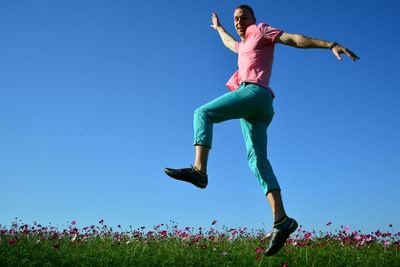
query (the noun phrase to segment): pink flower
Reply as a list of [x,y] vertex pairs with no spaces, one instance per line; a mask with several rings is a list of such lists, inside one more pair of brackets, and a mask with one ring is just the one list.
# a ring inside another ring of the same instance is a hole
[[390,237],[391,235],[391,233],[383,233],[382,236],[385,237]]
[[147,237],[152,237],[154,232],[152,231],[148,231],[146,234]]
[[213,220],[212,225],[214,225],[218,222],[216,220]]
[[343,232],[346,234],[348,234],[350,230],[350,227],[348,226],[344,226],[344,228]]
[[375,240],[371,237],[373,236],[368,235],[366,239],[364,239],[368,242],[371,242]]
[[307,232],[304,237],[306,239],[310,239],[312,235],[312,233],[311,232]]
[[16,243],[17,242],[16,239],[11,239],[13,240],[9,240],[8,243],[10,245],[12,245]]
[[241,227],[243,228],[239,228],[240,233],[243,234],[247,231],[247,227]]
[[301,247],[303,247],[307,244],[304,242],[300,242],[297,244]]
[[261,247],[257,247],[259,248],[256,248],[255,252],[258,253],[262,253],[263,252],[263,248]]
[[166,230],[162,230],[164,231],[159,231],[159,235],[163,238],[167,237],[167,233],[168,234]]

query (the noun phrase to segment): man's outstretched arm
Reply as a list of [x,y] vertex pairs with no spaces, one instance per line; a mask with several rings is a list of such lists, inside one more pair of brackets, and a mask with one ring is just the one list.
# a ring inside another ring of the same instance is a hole
[[227,48],[236,53],[237,53],[235,46],[236,41],[231,35],[227,33],[220,23],[219,20],[219,19],[216,13],[212,13],[212,22],[211,27],[216,30],[219,34],[223,43]]
[[326,41],[319,39],[307,37],[300,34],[292,34],[284,32],[276,38],[276,42],[295,47],[300,48],[330,48],[335,56],[340,60],[341,58],[341,54],[344,54],[350,58],[354,61],[360,59],[355,53],[339,44],[335,42]]

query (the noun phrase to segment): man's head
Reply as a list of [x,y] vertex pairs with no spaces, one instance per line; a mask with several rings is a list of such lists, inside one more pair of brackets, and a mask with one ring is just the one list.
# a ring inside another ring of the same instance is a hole
[[234,16],[234,23],[237,34],[243,39],[245,36],[245,34],[247,27],[256,23],[256,19],[253,10],[250,6],[246,5],[240,5],[235,9]]

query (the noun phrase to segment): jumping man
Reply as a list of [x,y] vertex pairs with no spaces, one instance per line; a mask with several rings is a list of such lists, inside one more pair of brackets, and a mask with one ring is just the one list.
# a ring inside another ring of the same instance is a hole
[[177,169],[165,168],[166,174],[178,180],[189,182],[200,188],[204,188],[208,185],[207,164],[209,152],[212,146],[213,124],[233,119],[240,119],[241,126],[247,150],[249,167],[258,180],[263,191],[271,207],[274,221],[270,243],[265,252],[266,256],[274,255],[283,247],[287,239],[297,228],[298,224],[293,218],[288,217],[284,209],[279,184],[267,157],[267,129],[274,115],[273,102],[275,95],[269,85],[273,61],[275,43],[279,43],[299,48],[321,48],[328,49],[340,60],[343,53],[354,61],[360,58],[351,51],[338,43],[284,32],[265,23],[256,24],[256,18],[251,7],[243,4],[234,10],[234,24],[241,41],[237,42],[222,26],[216,13],[212,13],[212,22],[211,27],[217,31],[224,45],[233,52],[238,54],[238,69],[229,80],[226,85],[230,91],[223,95],[196,109],[194,116],[194,135],[195,157],[194,164],[189,168]]

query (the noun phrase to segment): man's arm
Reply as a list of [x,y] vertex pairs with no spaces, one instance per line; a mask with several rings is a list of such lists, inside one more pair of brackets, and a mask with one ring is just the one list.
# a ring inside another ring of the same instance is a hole
[[236,41],[231,35],[227,33],[220,23],[219,20],[219,19],[216,13],[212,13],[212,23],[211,27],[216,30],[219,34],[223,43],[227,48],[236,53],[237,53],[236,49],[235,48]]
[[324,41],[320,39],[307,37],[300,34],[292,34],[284,32],[276,38],[276,42],[295,47],[300,48],[324,48],[331,49],[334,55],[340,60],[341,58],[341,54],[345,54],[354,61],[361,59],[357,55],[350,50],[346,48],[335,42]]

